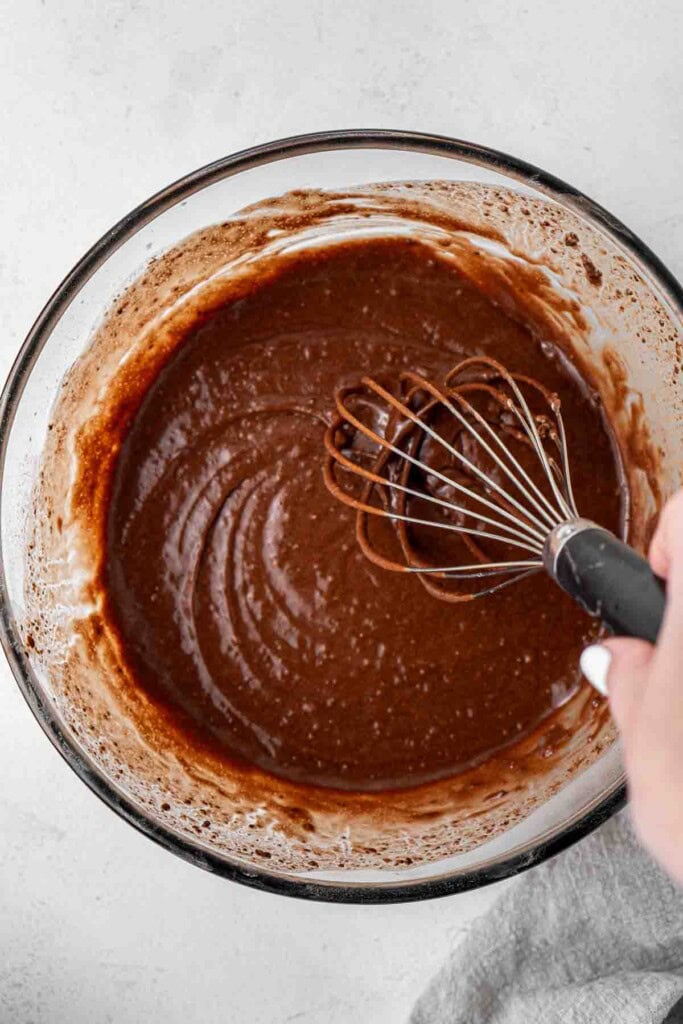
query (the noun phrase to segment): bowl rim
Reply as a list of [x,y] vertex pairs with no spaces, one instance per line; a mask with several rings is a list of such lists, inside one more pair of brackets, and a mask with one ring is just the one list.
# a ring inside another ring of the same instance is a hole
[[[113,226],[82,257],[55,290],[36,319],[15,358],[0,397],[0,501],[9,436],[26,381],[50,333],[81,288],[112,253],[149,221],[194,193],[218,181],[254,167],[284,159],[318,152],[351,149],[383,149],[404,150],[457,159],[506,175],[545,194],[592,221],[616,243],[627,250],[654,279],[683,316],[683,289],[670,271],[638,237],[609,212],[574,187],[531,164],[495,149],[442,135],[382,129],[352,129],[298,135],[251,147],[213,162],[187,174],[141,203]],[[232,860],[158,822],[152,821],[127,797],[123,795],[87,757],[57,719],[34,674],[11,609],[4,564],[2,535],[0,530],[0,641],[20,690],[43,731],[79,778],[108,806],[139,831],[178,856],[217,875],[263,891],[326,902],[380,904],[428,899],[474,889],[519,873],[559,853],[595,829],[626,804],[626,788],[622,780],[571,822],[551,830],[529,850],[517,851],[497,862],[432,878],[394,882],[342,882],[293,877]]]

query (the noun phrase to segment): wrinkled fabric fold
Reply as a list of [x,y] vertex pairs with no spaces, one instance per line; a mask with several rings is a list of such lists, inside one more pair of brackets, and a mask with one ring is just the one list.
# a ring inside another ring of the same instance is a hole
[[683,1020],[679,1003],[683,998],[683,894],[637,843],[627,812],[623,812],[582,842],[519,879],[476,924],[419,999],[410,1017],[410,1024],[656,1024]]

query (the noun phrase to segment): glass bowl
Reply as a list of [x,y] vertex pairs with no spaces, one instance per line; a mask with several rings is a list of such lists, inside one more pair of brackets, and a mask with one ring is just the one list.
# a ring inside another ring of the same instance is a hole
[[[189,861],[222,876],[265,891],[334,902],[378,903],[432,898],[481,886],[523,871],[572,844],[618,810],[625,802],[625,786],[617,743],[519,823],[465,853],[401,870],[285,871],[249,861],[212,848],[210,841],[176,830],[99,765],[61,713],[47,675],[34,658],[24,630],[26,521],[50,414],[63,377],[87,345],[104,312],[150,261],[193,232],[224,219],[247,205],[296,189],[339,190],[362,183],[402,181],[478,182],[515,190],[542,202],[591,234],[601,252],[618,262],[625,280],[632,280],[635,306],[614,311],[624,328],[621,348],[630,384],[636,388],[662,455],[660,475],[664,492],[677,486],[683,461],[683,387],[672,372],[677,358],[674,341],[683,315],[683,293],[677,282],[651,251],[615,218],[569,185],[524,162],[491,149],[444,137],[389,131],[343,131],[302,136],[263,145],[214,162],[171,185],[128,214],[87,252],[49,299],[19,352],[0,399],[0,630],[3,647],[23,695],[47,736],[80,778],[113,810],[144,834]],[[640,320],[658,317],[658,341],[644,348]]]

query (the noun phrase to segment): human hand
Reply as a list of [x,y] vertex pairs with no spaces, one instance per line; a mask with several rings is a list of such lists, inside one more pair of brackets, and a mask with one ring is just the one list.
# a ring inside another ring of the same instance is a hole
[[675,879],[683,884],[683,493],[681,489],[665,506],[650,548],[649,559],[654,572],[667,580],[667,602],[664,621],[655,647],[643,640],[621,637],[607,639],[586,649],[581,656],[581,667],[587,678],[600,692],[609,696],[611,710],[622,737],[631,811],[636,830],[642,842]]

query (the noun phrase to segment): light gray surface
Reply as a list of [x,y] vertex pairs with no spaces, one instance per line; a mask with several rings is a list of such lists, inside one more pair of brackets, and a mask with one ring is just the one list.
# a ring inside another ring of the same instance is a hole
[[[0,376],[4,376],[28,326],[53,288],[86,247],[132,206],[180,175],[215,157],[270,138],[333,127],[396,127],[448,133],[499,147],[554,171],[605,204],[651,244],[677,274],[683,275],[682,78],[679,48],[683,25],[679,0],[634,3],[458,2],[281,2],[166,3],[9,0],[0,6]],[[386,1024],[404,1019],[422,984],[503,886],[434,903],[390,908],[313,906],[250,892],[192,869],[137,835],[96,801],[60,760],[31,718],[3,661],[0,665],[0,1021],[15,1024],[138,1024],[143,1021],[269,1024]]]

